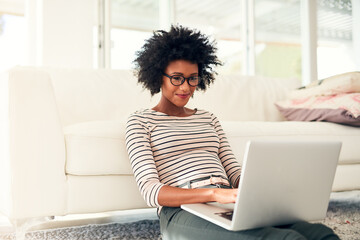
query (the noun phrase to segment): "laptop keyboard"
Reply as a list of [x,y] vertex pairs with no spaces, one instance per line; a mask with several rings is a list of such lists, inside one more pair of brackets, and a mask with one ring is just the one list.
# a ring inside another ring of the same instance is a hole
[[215,214],[225,218],[231,221],[233,216],[233,211],[229,211],[225,212],[215,213]]

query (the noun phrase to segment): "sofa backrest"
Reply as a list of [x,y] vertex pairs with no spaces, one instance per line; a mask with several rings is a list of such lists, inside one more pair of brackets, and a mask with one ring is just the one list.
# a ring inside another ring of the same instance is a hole
[[257,76],[227,75],[218,75],[213,85],[205,92],[196,92],[193,99],[189,102],[190,106],[206,109],[214,113],[221,121],[280,121],[284,120],[274,104],[277,101],[287,98],[289,92],[300,85],[300,81],[297,79],[284,79],[268,78]]
[[[30,81],[38,76],[45,76],[37,72],[46,73],[52,85],[61,121],[64,126],[82,122],[105,120],[116,120],[123,121],[134,111],[155,106],[160,98],[160,94],[151,97],[150,93],[139,85],[132,71],[125,70],[87,69],[65,69],[37,67],[17,67],[11,71],[28,71],[27,75]],[[291,89],[295,88],[298,84],[297,79],[275,79],[256,77],[246,77],[237,75],[231,76],[224,76],[218,75],[214,84],[205,92],[197,91],[189,102],[189,106],[211,111],[224,121],[278,121],[283,119],[275,107],[274,102],[285,98]]]
[[143,90],[141,86],[137,84],[135,76],[131,71],[98,69],[99,70],[79,69],[45,69],[49,74],[53,87],[61,120],[64,126],[71,125],[77,123],[93,121],[116,120],[125,121],[130,114],[136,110],[149,107],[156,105],[157,99],[151,96],[148,92]]

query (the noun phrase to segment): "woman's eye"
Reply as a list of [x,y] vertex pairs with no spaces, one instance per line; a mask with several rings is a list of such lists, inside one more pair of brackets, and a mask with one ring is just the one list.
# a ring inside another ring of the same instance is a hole
[[182,79],[182,77],[180,76],[172,76],[172,79],[176,81],[181,81]]

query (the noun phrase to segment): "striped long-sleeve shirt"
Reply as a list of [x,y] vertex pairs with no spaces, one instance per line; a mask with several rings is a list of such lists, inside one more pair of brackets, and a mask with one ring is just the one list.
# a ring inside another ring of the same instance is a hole
[[128,119],[126,133],[126,145],[133,172],[140,191],[148,205],[152,207],[159,207],[158,198],[158,194],[161,187],[167,185],[177,187],[188,181],[212,175],[219,175],[229,180],[233,186],[239,180],[241,169],[240,165],[236,160],[232,152],[223,130],[218,120],[212,113],[202,110],[197,110],[195,114],[187,117],[182,117],[170,116],[166,114],[149,109],[134,112]]

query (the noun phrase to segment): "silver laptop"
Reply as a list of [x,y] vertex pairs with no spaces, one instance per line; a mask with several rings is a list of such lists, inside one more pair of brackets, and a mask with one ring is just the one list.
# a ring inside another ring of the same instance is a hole
[[236,203],[232,204],[204,203],[206,204],[187,204],[180,206],[185,210],[229,230],[236,231],[268,226],[276,226],[303,221],[321,220],[325,218],[342,142],[314,141],[250,141],[247,145],[243,162]]

